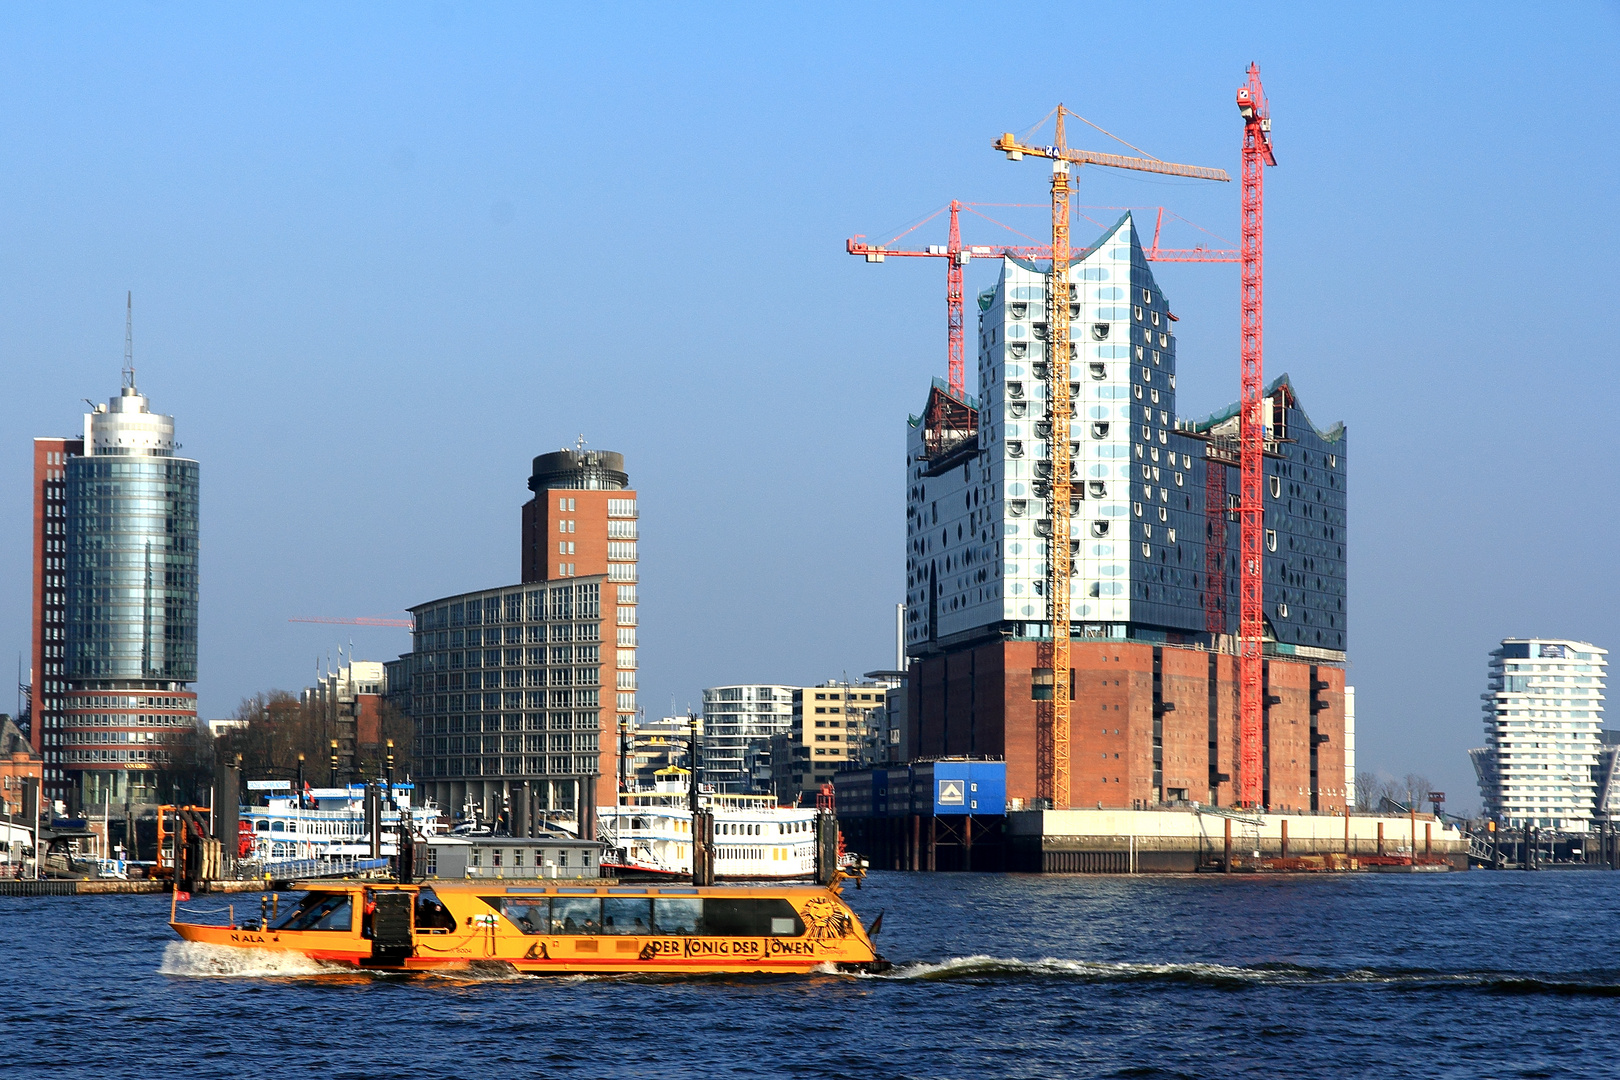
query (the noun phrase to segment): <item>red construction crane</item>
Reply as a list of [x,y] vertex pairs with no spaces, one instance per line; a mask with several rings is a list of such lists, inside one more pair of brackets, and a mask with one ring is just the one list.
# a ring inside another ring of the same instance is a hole
[[[887,256],[939,258],[947,259],[948,353],[948,384],[951,394],[959,400],[965,399],[965,343],[964,320],[965,298],[963,267],[973,258],[1012,256],[1030,259],[1050,259],[1052,248],[1048,245],[1015,246],[1009,245],[963,246],[960,238],[959,213],[963,204],[957,199],[949,203],[949,229],[947,245],[934,245],[921,249],[904,249],[861,243],[865,236],[858,234],[845,242],[850,254],[864,257],[868,263],[882,263]],[[1229,263],[1240,261],[1237,250],[1208,249],[1197,247],[1189,249],[1160,249],[1159,242],[1165,208],[1159,207],[1151,249],[1143,251],[1149,261]],[[912,228],[918,227],[939,214],[937,210]]]
[[1276,165],[1270,137],[1271,124],[1257,65],[1250,63],[1247,84],[1237,90],[1236,101],[1244,122],[1242,157],[1241,387],[1239,440],[1240,486],[1240,616],[1238,653],[1240,690],[1238,799],[1242,806],[1259,807],[1263,800],[1261,767],[1263,596],[1263,460],[1265,441],[1263,406],[1263,167]]
[[1162,205],[1158,210],[1154,231],[1152,247],[1143,252],[1149,261],[1166,262],[1231,263],[1236,263],[1241,260],[1240,251],[1232,249],[1211,249],[1200,247],[1188,249],[1160,249],[1159,242],[1165,209]]
[[364,626],[377,627],[414,628],[413,620],[374,616],[344,618],[336,617],[290,617],[289,622]]
[[[960,238],[959,221],[960,200],[952,200],[949,205],[950,210],[948,243],[943,246],[934,245],[920,250],[891,248],[881,245],[862,244],[863,235],[858,234],[845,242],[849,254],[864,256],[869,263],[881,263],[887,256],[945,258],[947,262],[948,352],[948,383],[951,394],[959,400],[965,399],[964,296],[963,267],[975,254],[991,255],[989,248],[963,249]],[[937,215],[937,210],[918,226]]]

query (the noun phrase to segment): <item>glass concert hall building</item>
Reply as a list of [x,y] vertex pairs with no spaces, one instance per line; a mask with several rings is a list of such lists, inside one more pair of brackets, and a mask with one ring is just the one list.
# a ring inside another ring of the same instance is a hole
[[[1177,388],[1178,322],[1127,213],[1073,258],[1068,274],[1071,491],[1071,806],[1118,808],[1233,804],[1238,744],[1235,640],[1239,614],[1238,419],[1235,405],[1195,420],[1182,413]],[[1053,633],[1047,590],[1052,487],[1050,392],[1054,370],[1046,353],[1049,265],[1006,256],[996,285],[978,296],[979,397],[956,397],[938,382],[907,427],[906,639],[910,744],[920,757],[985,756],[1006,760],[1009,799],[1037,799],[1037,702],[1051,697],[1053,675],[1040,649]],[[1347,431],[1342,423],[1319,428],[1306,413],[1290,378],[1283,374],[1265,387],[1261,799],[1275,811],[1342,812],[1352,795],[1353,721],[1344,679],[1347,643]]]

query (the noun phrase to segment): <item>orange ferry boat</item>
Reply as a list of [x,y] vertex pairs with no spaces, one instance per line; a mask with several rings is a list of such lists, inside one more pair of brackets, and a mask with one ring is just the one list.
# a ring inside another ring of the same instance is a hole
[[297,952],[313,959],[389,971],[434,971],[500,963],[524,974],[664,974],[807,973],[815,970],[884,971],[890,966],[876,951],[867,930],[841,897],[839,884],[760,887],[633,886],[540,881],[530,883],[484,879],[397,884],[365,881],[307,882],[298,886],[305,894],[290,910],[270,911],[267,896],[264,915],[227,927],[178,921],[172,909],[170,925],[184,940],[234,948]]

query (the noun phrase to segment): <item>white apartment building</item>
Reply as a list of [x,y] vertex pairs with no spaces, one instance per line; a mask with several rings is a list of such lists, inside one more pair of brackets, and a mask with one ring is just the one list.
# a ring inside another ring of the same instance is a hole
[[1586,642],[1567,639],[1509,638],[1490,654],[1488,684],[1484,699],[1486,746],[1469,752],[1476,770],[1486,814],[1509,826],[1529,825],[1578,832],[1589,831],[1595,816],[1615,805],[1611,787],[1615,748],[1603,739],[1602,724],[1606,651]]
[[703,780],[720,793],[762,793],[769,788],[769,748],[771,736],[788,732],[792,722],[794,692],[800,688],[781,685],[743,684],[709,688],[703,691],[704,742],[703,747]]
[[301,692],[301,700],[306,703],[315,702],[327,703],[349,701],[357,694],[384,695],[388,693],[387,675],[384,662],[352,660],[334,672],[329,672],[320,678],[315,686],[306,688]]

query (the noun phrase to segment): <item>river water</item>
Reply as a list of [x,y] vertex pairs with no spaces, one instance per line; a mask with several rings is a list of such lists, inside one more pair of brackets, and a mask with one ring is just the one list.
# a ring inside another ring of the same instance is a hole
[[[179,943],[166,925],[167,897],[0,898],[0,1076],[191,1077],[836,1077],[1614,1077],[1620,1070],[1620,873],[1475,873],[1274,877],[1010,876],[878,873],[848,899],[865,920],[885,911],[879,947],[897,966],[890,976],[760,977],[678,980],[361,975]],[[256,910],[256,893],[237,906]],[[200,895],[192,907],[220,905]]]

